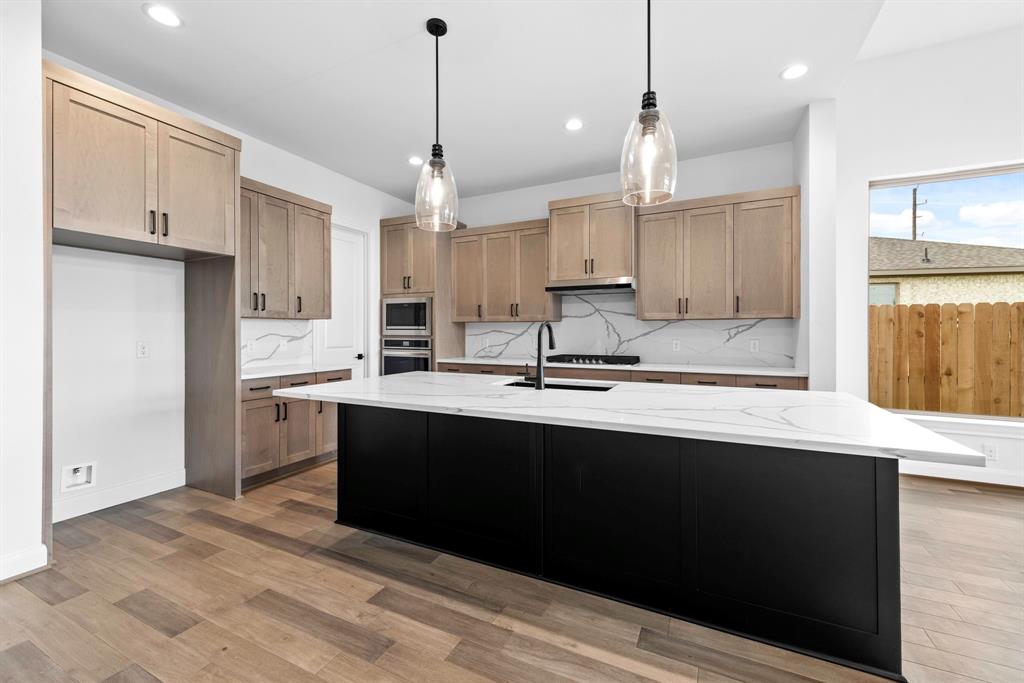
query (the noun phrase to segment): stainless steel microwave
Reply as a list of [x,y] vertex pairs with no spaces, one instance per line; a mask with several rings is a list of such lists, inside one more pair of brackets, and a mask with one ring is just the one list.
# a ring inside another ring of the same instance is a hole
[[408,336],[427,337],[431,336],[432,305],[432,297],[405,297],[401,298],[387,298],[382,300],[382,336]]

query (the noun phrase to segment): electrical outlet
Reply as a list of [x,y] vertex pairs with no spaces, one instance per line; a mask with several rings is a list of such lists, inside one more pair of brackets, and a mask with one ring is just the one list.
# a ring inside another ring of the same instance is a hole
[[66,466],[61,469],[60,489],[62,492],[70,490],[89,487],[95,485],[96,462]]
[[681,345],[679,340],[672,340],[672,351],[677,352],[679,352],[681,348]]
[[255,353],[256,347],[255,340],[249,339],[246,343],[246,351],[249,353]]
[[288,346],[288,340],[284,339],[283,339],[279,342],[278,347],[279,351],[286,351]]
[[749,351],[752,353],[759,353],[759,339],[750,339],[749,342]]
[[988,462],[994,462],[998,460],[998,452],[997,445],[993,443],[981,443],[981,450]]
[[144,359],[150,357],[150,350],[148,342],[142,341],[136,341],[136,355],[138,359]]

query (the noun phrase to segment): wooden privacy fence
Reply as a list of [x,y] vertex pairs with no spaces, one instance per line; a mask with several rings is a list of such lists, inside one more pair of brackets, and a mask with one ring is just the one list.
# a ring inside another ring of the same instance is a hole
[[1013,303],[877,305],[869,306],[869,398],[872,403],[886,408],[1024,417],[1024,302]]

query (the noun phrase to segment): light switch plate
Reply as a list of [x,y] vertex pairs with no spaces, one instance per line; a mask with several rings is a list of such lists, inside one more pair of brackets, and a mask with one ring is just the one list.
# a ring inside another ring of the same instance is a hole
[[759,339],[751,339],[749,342],[749,349],[751,353],[759,353]]
[[680,341],[678,340],[672,340],[672,351],[676,352],[680,351],[681,347]]

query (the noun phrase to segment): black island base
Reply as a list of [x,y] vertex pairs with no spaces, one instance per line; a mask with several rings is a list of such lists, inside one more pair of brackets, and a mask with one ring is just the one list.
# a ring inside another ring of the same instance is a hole
[[339,408],[339,459],[338,522],[405,540],[902,681],[901,666],[897,459],[718,442],[343,404]]

